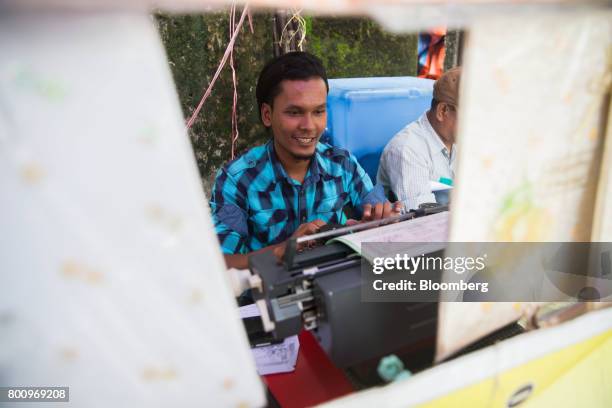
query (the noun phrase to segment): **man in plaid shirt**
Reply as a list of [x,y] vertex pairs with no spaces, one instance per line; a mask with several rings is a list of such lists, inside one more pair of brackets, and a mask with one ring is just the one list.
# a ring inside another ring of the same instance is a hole
[[228,267],[248,268],[248,253],[255,251],[274,250],[279,255],[283,252],[287,238],[316,233],[326,223],[346,224],[348,220],[343,210],[348,207],[365,222],[399,214],[402,208],[400,202],[392,206],[385,198],[382,189],[375,189],[370,179],[354,157],[348,151],[318,142],[326,126],[326,101],[328,89],[327,77],[321,62],[313,55],[302,52],[292,52],[274,59],[265,66],[259,76],[256,92],[261,121],[273,136],[267,144],[254,148],[227,164],[218,171],[210,203],[216,230]]

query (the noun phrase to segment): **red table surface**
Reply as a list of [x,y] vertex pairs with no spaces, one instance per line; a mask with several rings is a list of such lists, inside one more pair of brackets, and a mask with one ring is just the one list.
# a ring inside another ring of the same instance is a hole
[[310,332],[303,330],[299,335],[300,347],[294,372],[287,373],[266,375],[263,378],[273,396],[274,396],[282,408],[298,408],[312,406],[351,393],[354,389],[342,371],[333,364]]

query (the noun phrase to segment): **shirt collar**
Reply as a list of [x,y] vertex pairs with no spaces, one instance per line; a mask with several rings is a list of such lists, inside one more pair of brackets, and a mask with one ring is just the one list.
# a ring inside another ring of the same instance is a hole
[[[429,148],[432,153],[442,153],[448,150],[429,121],[426,112],[422,116],[422,122],[427,131],[425,132],[426,136],[426,140]],[[451,150],[454,150],[454,143],[452,147],[451,145]],[[447,153],[452,154],[452,151]]]
[[[280,182],[285,181],[293,186],[298,183],[289,177],[275,152],[273,140],[270,140],[266,145],[268,156],[273,168],[275,179]],[[320,144],[318,143],[313,156],[310,162],[308,170],[303,182],[301,186],[305,186],[316,183],[320,178],[321,171],[319,162],[320,158],[319,150]]]

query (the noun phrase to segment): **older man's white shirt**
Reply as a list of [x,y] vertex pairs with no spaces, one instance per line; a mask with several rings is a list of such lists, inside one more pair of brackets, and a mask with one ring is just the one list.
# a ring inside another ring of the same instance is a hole
[[456,151],[456,145],[452,145],[450,153],[431,125],[425,112],[417,121],[411,123],[394,136],[385,148],[382,154],[377,176],[377,182],[383,185],[387,194],[391,189],[403,203],[406,209],[415,209],[421,204],[427,202],[436,202],[435,196],[431,191],[431,181],[439,181],[441,177],[454,180]]

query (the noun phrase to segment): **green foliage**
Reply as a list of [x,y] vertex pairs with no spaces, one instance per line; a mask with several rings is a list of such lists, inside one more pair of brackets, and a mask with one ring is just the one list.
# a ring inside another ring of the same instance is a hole
[[309,51],[321,58],[325,65],[330,78],[349,77],[398,76],[416,76],[417,64],[417,35],[392,35],[382,31],[379,25],[371,20],[363,18],[340,18],[326,17],[324,18],[313,18],[308,21],[307,47]]
[[[229,40],[229,22],[228,13],[212,13],[214,14],[176,16],[158,15],[157,20],[162,40],[165,47],[184,116],[187,120],[192,114],[209,84],[222,58]],[[238,122],[239,138],[236,152],[239,153],[252,146],[262,143],[266,138],[263,128],[259,123],[255,97],[255,86],[259,72],[272,53],[271,15],[260,14],[253,17],[253,34],[246,20],[236,41],[234,51],[234,61],[238,86]],[[232,74],[228,60],[212,91],[189,133],[192,141],[200,173],[207,187],[215,171],[231,158],[231,118],[233,95]],[[236,12],[238,20],[241,11]]]
[[[323,60],[330,78],[382,76],[416,75],[416,36],[396,36],[385,33],[371,20],[360,18],[322,18],[307,16],[306,21],[307,32],[306,48]],[[201,15],[189,15],[179,16],[157,15],[157,20],[185,118],[189,118],[196,107],[215,72],[229,40],[229,18],[226,12]],[[268,137],[259,121],[255,97],[255,86],[259,72],[263,65],[273,54],[272,14],[255,14],[253,18],[253,34],[246,21],[235,45],[234,56],[238,86],[238,121],[239,135],[237,153],[266,141]],[[217,169],[230,159],[231,139],[231,116],[233,93],[231,70],[228,62],[190,132],[200,173],[207,190]]]

